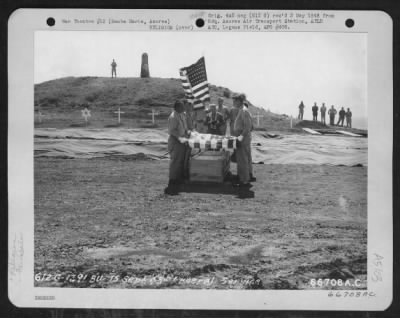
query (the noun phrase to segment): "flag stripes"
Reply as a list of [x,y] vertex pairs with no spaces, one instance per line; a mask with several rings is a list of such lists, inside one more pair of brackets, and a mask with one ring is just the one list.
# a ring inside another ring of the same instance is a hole
[[237,138],[235,137],[222,136],[209,134],[192,133],[191,137],[187,140],[190,147],[194,149],[207,150],[222,150],[220,149],[228,150],[232,150],[236,149],[237,145]]
[[209,86],[208,84],[204,56],[195,63],[189,66],[180,69],[180,77],[183,88],[185,92],[185,96],[188,101],[194,105],[194,109],[196,110],[204,108],[203,102],[210,100]]

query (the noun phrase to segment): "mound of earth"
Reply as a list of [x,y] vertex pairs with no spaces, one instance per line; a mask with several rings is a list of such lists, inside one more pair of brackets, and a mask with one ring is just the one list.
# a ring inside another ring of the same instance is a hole
[[[66,114],[88,107],[94,113],[108,113],[112,114],[119,108],[125,112],[122,116],[123,119],[142,118],[150,118],[149,113],[153,108],[158,114],[157,119],[167,118],[171,112],[174,102],[178,99],[184,99],[184,93],[180,79],[174,78],[119,78],[97,77],[66,77],[59,79],[48,81],[35,85],[35,91],[34,102],[36,108],[40,107],[41,111],[54,113],[54,112]],[[210,84],[211,103],[217,103],[218,97],[223,97],[225,106],[231,107],[233,103],[231,98],[234,92],[227,88]],[[256,107],[250,103],[250,110],[253,114],[258,112],[266,116],[267,112],[264,109]]]

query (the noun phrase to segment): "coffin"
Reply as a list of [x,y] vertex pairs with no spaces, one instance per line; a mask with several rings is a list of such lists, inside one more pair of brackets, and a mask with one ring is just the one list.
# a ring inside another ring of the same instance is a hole
[[229,171],[230,167],[230,153],[227,151],[205,151],[200,154],[194,157],[190,161],[189,169],[190,175],[190,182],[202,182],[223,183],[226,175]]

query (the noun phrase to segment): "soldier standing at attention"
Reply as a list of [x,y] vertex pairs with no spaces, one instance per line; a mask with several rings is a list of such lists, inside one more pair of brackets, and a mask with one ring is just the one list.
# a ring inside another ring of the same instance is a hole
[[223,123],[223,119],[222,114],[218,113],[215,104],[210,104],[209,106],[210,112],[207,114],[205,123],[208,128],[208,129],[207,133],[216,135],[220,135],[221,133],[220,128]]
[[347,108],[346,117],[346,127],[352,128],[352,111],[351,113],[350,108]]
[[[187,131],[187,135],[191,136],[190,135],[191,131],[195,130],[194,129],[195,122],[193,110],[193,104],[190,103],[186,100],[184,100],[184,118],[186,122]],[[184,179],[187,180],[189,179],[189,163],[192,149],[191,149],[189,145],[185,143],[186,151],[185,149],[184,170]]]
[[344,108],[343,106],[339,112],[339,119],[337,125],[338,127],[339,125],[339,123],[341,123],[341,127],[343,127],[345,115],[346,113],[344,109]]
[[243,106],[244,99],[244,95],[235,95],[233,98],[233,103],[235,108],[237,109],[238,113],[234,122],[234,136],[237,136],[238,143],[236,151],[237,168],[239,180],[239,182],[233,185],[245,188],[250,188],[252,185],[248,182],[250,181],[249,162],[251,147],[251,134],[252,120],[249,112],[247,108]]
[[321,115],[321,123],[325,124],[324,125],[326,124],[325,120],[326,108],[325,103],[322,103],[322,105],[320,109]]
[[299,112],[298,119],[302,119],[301,120],[303,119],[304,110],[305,106],[302,100],[299,106]]
[[330,117],[330,125],[333,126],[334,126],[335,116],[337,112],[333,105],[332,105],[328,112],[328,114]]
[[[252,157],[251,148],[250,146],[249,159],[249,166],[250,182],[254,182],[256,181],[256,177],[253,174]],[[252,132],[254,127],[253,124],[253,120],[251,116],[251,115],[250,111],[249,113],[251,120],[251,130]],[[244,101],[246,102],[243,103],[244,107],[248,110],[249,106],[248,102]],[[246,97],[243,93],[241,96],[242,96],[245,101],[246,98]]]
[[111,64],[111,67],[112,79],[114,76],[117,77],[116,70],[117,64],[113,58],[113,60]]
[[223,119],[223,122],[220,127],[220,135],[226,136],[227,122],[228,121],[230,116],[229,109],[223,105],[224,101],[225,100],[221,97],[219,97],[218,100],[218,107],[217,112],[218,112],[222,115]]
[[314,106],[312,107],[313,121],[316,122],[317,122],[318,111],[318,107],[316,103],[317,102],[314,102]]
[[234,123],[238,114],[239,110],[239,109],[234,106],[230,109],[229,123],[230,121],[230,133],[233,137],[234,133]]
[[183,182],[184,174],[184,164],[186,148],[185,143],[190,132],[188,132],[186,122],[184,118],[184,104],[179,100],[174,103],[174,110],[168,118],[168,131],[169,135],[168,142],[168,150],[170,154],[169,175],[169,180],[168,187],[164,191],[165,194],[175,195],[178,194],[178,185]]

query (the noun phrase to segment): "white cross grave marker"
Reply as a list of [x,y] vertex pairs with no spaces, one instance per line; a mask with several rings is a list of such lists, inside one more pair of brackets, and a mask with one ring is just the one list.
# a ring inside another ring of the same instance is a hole
[[152,115],[152,122],[154,126],[155,123],[155,115],[159,115],[159,112],[155,112],[155,111],[153,108],[151,113],[148,113],[148,115]]
[[87,124],[89,116],[90,118],[91,116],[91,111],[86,108],[83,110],[81,110],[82,114],[82,118],[83,116],[85,120],[86,125]]
[[42,118],[45,116],[40,112],[42,111],[38,110],[38,115],[37,116],[39,120],[39,123],[42,123]]
[[257,118],[257,126],[261,125],[260,124],[260,118],[265,117],[262,115],[257,111],[257,115],[254,116]]
[[121,113],[120,108],[117,109],[119,110],[113,113],[117,113],[118,115],[118,121],[119,125],[121,120],[120,119],[120,115],[125,113],[126,112],[122,112]]

